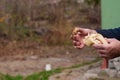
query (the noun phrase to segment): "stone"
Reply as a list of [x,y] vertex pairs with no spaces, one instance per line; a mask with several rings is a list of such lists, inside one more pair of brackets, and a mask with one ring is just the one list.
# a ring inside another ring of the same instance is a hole
[[33,56],[28,56],[27,59],[30,60],[37,60],[38,58],[38,56],[32,55]]
[[108,68],[111,69],[115,69],[115,66],[113,62],[114,62],[113,59],[110,59],[108,63]]
[[117,70],[113,69],[107,69],[105,70],[106,72],[109,76],[110,77],[116,77],[117,75]]
[[120,57],[115,58],[113,59],[113,63],[117,71],[118,70],[119,72],[120,68]]
[[120,62],[120,57],[115,57],[117,58],[112,59],[113,61]]
[[118,71],[117,76],[119,79],[120,77],[120,71]]
[[98,78],[98,74],[92,73],[85,73],[82,79],[83,80],[88,80],[92,78]]
[[120,62],[113,62],[114,65],[117,71],[119,71],[120,69]]
[[99,68],[93,68],[95,69],[91,69],[86,72],[88,73],[92,73],[97,74],[102,70]]

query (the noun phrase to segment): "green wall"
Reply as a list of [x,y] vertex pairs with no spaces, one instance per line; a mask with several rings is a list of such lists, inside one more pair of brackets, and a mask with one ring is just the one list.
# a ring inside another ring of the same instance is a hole
[[102,21],[102,28],[105,29],[111,28],[120,27],[120,0],[101,0],[101,8],[102,14],[101,12],[102,19],[101,23]]

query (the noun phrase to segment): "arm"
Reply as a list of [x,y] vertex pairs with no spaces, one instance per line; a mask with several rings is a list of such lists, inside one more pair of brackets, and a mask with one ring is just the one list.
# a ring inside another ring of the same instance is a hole
[[110,38],[115,38],[119,40],[120,40],[120,27],[118,28],[111,29],[101,30],[96,30],[97,32],[101,34],[105,37]]
[[107,56],[109,58],[113,58],[119,56],[120,56],[120,26],[119,28],[104,30],[96,30],[97,32],[103,35],[103,36],[109,38],[107,40],[109,44],[107,45],[102,44],[96,45],[98,44],[93,45],[94,48],[96,48],[102,57]]

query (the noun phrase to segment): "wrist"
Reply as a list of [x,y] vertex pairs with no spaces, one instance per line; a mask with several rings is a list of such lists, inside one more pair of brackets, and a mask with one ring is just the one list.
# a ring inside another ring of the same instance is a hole
[[96,30],[92,30],[91,32],[93,33],[97,33]]
[[87,32],[90,33],[97,33],[96,30],[88,29],[87,28]]

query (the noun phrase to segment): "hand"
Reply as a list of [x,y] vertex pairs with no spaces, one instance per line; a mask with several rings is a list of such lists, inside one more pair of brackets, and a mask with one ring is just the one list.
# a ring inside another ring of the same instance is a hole
[[83,39],[84,39],[87,34],[88,36],[88,33],[96,33],[96,31],[94,30],[83,28],[78,28],[77,33],[76,34],[72,34],[71,37],[73,41],[74,45],[74,47],[80,49],[84,47]]
[[94,44],[93,46],[96,50],[97,48],[97,50],[99,53],[101,57],[107,57],[109,59],[114,58],[120,56],[120,41],[119,41],[116,39],[107,39],[108,43],[109,44]]

